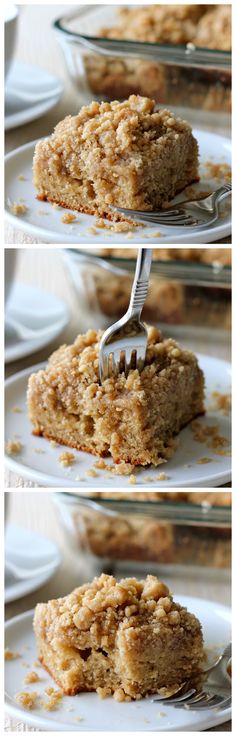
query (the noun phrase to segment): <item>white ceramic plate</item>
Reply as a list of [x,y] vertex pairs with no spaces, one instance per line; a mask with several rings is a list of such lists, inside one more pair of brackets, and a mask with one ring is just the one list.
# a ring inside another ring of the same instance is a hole
[[11,575],[7,574],[5,578],[5,604],[19,599],[44,585],[54,574],[59,566],[61,561],[61,557],[58,547],[48,539],[26,528],[20,527],[13,525],[7,525],[5,539],[5,557],[6,561],[10,559],[14,553],[14,559],[19,552],[22,562],[22,553],[25,553],[24,563],[26,567],[33,562],[36,568],[44,564],[46,559],[48,564],[48,558],[50,558],[50,569],[46,572],[40,575],[34,574],[31,578],[20,580],[15,578]]
[[[67,307],[64,302],[54,295],[48,292],[32,286],[26,283],[19,282],[14,284],[11,290],[7,305],[5,318],[6,322],[5,337],[5,362],[8,363],[22,358],[39,350],[56,338],[62,331],[68,323],[69,319],[69,312]],[[11,318],[17,321],[24,328],[29,328],[35,330],[35,336],[30,338],[24,339],[17,335],[16,329],[11,328]],[[42,334],[41,330],[46,331]]]
[[[36,649],[32,626],[33,611],[29,611],[13,619],[6,624],[6,644],[11,650],[23,654],[19,658],[6,662],[5,688],[6,694],[6,709],[9,715],[41,730],[58,731],[110,731],[112,726],[112,731],[202,731],[226,722],[231,716],[231,708],[220,712],[207,709],[202,712],[179,709],[159,703],[144,700],[122,703],[118,703],[112,698],[101,700],[96,693],[82,693],[73,697],[64,696],[59,709],[48,713],[39,707],[29,712],[20,707],[14,699],[15,694],[23,689],[35,690],[46,699],[44,689],[49,686],[55,686],[49,675],[41,668],[36,670],[42,679],[34,685],[22,686],[23,675],[29,670],[21,668],[24,660],[31,668],[36,656]],[[229,642],[231,638],[231,613],[229,608],[220,604],[186,596],[179,596],[175,599],[185,606],[200,619],[203,627],[203,634],[206,647],[213,648],[215,657]]]
[[[100,488],[111,487],[120,489],[128,486],[128,476],[110,476],[103,470],[96,470],[96,478],[87,475],[98,458],[80,451],[71,450],[76,457],[73,466],[64,468],[58,460],[63,450],[62,446],[53,447],[45,438],[32,436],[32,429],[27,417],[26,402],[26,394],[28,379],[31,373],[44,365],[31,367],[17,374],[6,381],[5,405],[6,409],[5,430],[6,440],[11,439],[16,435],[23,444],[20,454],[13,456],[6,455],[6,464],[10,470],[41,485],[66,488],[71,487],[81,488],[92,487]],[[217,487],[231,480],[231,458],[225,455],[217,455],[204,444],[195,441],[189,425],[181,431],[177,450],[171,460],[157,468],[138,469],[136,476],[136,485],[149,485],[150,477],[154,486],[168,488]],[[211,393],[215,390],[225,393],[229,391],[231,371],[230,364],[222,360],[200,355],[198,355],[199,363],[205,374],[207,405],[212,405]],[[198,418],[202,425],[218,425],[220,434],[227,438],[230,444],[231,430],[230,418],[210,409],[206,416]],[[169,477],[163,481],[156,479],[162,471]],[[210,458],[210,462],[205,465],[197,462],[204,457]],[[14,413],[13,409],[16,405],[21,409],[21,413]]]
[[60,99],[64,89],[63,84],[59,79],[45,70],[38,67],[16,62],[12,67],[7,79],[5,93],[5,129],[7,131],[32,121],[42,116],[56,105]]
[[[44,243],[70,244],[103,243],[122,243],[126,241],[125,234],[118,234],[110,233],[101,228],[94,237],[88,229],[95,223],[96,217],[76,212],[76,220],[72,225],[64,224],[60,221],[65,210],[61,208],[55,210],[49,202],[40,202],[35,199],[36,193],[32,184],[32,161],[36,141],[14,150],[6,158],[5,192],[6,196],[6,203],[5,212],[7,221],[16,228],[20,229]],[[178,243],[185,244],[214,242],[230,234],[231,230],[231,217],[227,208],[227,213],[213,225],[203,230],[177,229],[162,227],[155,225],[138,228],[132,233],[136,244],[143,243],[147,245],[148,241],[143,235],[150,236],[150,241],[156,243]],[[198,141],[200,152],[200,176],[206,176],[205,164],[209,161],[216,163],[224,162],[231,165],[231,144],[230,139],[195,129],[194,133]],[[199,190],[212,190],[217,188],[221,183],[205,177],[199,184],[193,185]],[[18,217],[11,212],[12,204],[22,199],[27,207],[26,214]],[[183,193],[175,198],[175,202],[183,200]],[[25,176],[25,181],[18,181],[19,174]],[[155,236],[158,231],[160,236]]]

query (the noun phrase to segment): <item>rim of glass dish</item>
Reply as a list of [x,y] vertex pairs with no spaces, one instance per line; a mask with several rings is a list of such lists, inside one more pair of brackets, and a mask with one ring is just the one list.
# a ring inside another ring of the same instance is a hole
[[68,491],[60,491],[53,493],[58,503],[61,497],[68,505],[76,502],[95,511],[100,512],[107,507],[109,509],[113,511],[115,515],[124,512],[150,515],[160,519],[167,519],[177,524],[182,524],[186,522],[193,523],[197,525],[231,527],[231,506],[220,506],[205,504],[194,504],[190,502],[175,502],[151,501],[124,499],[110,499],[86,497],[78,492],[76,493]]
[[[156,275],[160,278],[167,278],[179,280],[183,282],[206,286],[212,286],[231,289],[231,266],[216,264],[201,263],[185,260],[153,260],[151,270],[152,275]],[[90,264],[99,264],[109,270],[109,265],[114,268],[113,273],[121,274],[133,272],[136,264],[136,253],[133,258],[92,253],[89,247],[88,251],[78,248],[67,248],[62,250],[65,256],[69,254],[83,262]]]
[[[95,6],[86,6],[86,10],[82,8],[73,11],[56,19],[53,23],[54,30],[68,38],[69,41],[80,42],[89,48],[89,44],[100,44],[109,42],[110,50],[105,52],[107,56],[113,52],[118,56],[124,56],[125,52],[129,55],[138,55],[139,50],[142,56],[145,50],[149,58],[154,58],[160,62],[171,64],[177,64],[187,66],[208,66],[216,69],[222,68],[230,72],[231,70],[231,52],[215,49],[211,49],[196,47],[185,45],[163,44],[147,42],[118,39],[110,39],[78,33],[65,27],[65,24],[93,11]],[[97,53],[104,53],[104,49],[96,47]],[[123,48],[120,52],[118,46],[122,43]],[[105,4],[99,8],[107,8]]]

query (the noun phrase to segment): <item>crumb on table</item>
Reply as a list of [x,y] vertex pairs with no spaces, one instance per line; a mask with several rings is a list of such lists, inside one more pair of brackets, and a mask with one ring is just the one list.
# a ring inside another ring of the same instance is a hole
[[22,174],[21,174],[17,176],[17,180],[20,181],[25,181],[27,180],[25,176]]
[[7,441],[5,449],[7,454],[10,455],[15,455],[21,452],[23,446],[20,440],[13,439]]
[[22,409],[20,407],[16,406],[14,406],[13,408],[12,406],[11,412],[14,413],[22,413]]

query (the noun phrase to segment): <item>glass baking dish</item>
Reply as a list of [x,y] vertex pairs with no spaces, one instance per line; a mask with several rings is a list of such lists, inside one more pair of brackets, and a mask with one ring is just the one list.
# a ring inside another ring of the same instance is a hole
[[[228,125],[230,120],[231,96],[231,53],[227,51],[197,48],[191,42],[186,45],[143,42],[138,40],[123,40],[101,36],[104,26],[108,29],[116,24],[120,7],[116,5],[83,5],[54,21],[54,28],[63,51],[68,71],[76,86],[81,102],[86,104],[92,100],[126,99],[130,94],[140,94],[155,99],[159,107],[170,107],[177,114],[194,122],[195,127],[210,124],[214,130],[221,125]],[[122,11],[127,8],[136,6],[122,6]]]
[[[137,500],[138,493],[129,493],[126,499],[121,498],[122,492],[106,494],[111,498],[102,498],[97,491],[93,500],[87,493],[58,492],[53,494],[54,502],[68,543],[76,553],[80,552],[88,557],[100,570],[112,572],[118,567],[131,569],[135,568],[157,574],[194,572],[200,574],[216,571],[218,576],[220,570],[225,574],[231,570],[231,505],[210,505],[206,502],[197,504],[187,501],[168,501],[168,492],[160,494],[162,500],[148,500],[149,492],[140,493],[141,501]],[[224,497],[229,501],[230,493],[224,493]]]
[[[142,316],[146,321],[159,327],[165,335],[182,339],[195,335],[208,340],[214,339],[230,341],[231,313],[231,265],[224,265],[218,261],[212,264],[192,261],[188,248],[186,260],[166,260],[169,249],[154,249],[149,289]],[[106,249],[100,255],[89,248],[77,249],[62,249],[63,260],[72,284],[74,288],[88,328],[106,328],[125,313],[128,307],[135,266],[136,249],[119,249],[123,255],[112,256],[112,249],[108,249],[108,255],[104,256]],[[229,254],[231,249],[221,250],[222,255]]]

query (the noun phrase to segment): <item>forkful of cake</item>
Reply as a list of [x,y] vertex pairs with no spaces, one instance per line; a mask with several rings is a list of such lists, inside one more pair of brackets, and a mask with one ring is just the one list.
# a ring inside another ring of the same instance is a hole
[[125,315],[118,321],[104,332],[100,345],[99,360],[99,370],[101,383],[107,378],[122,372],[127,376],[130,369],[138,369],[139,373],[144,368],[147,344],[147,330],[144,324],[141,320],[141,314],[148,290],[152,256],[152,248],[139,248],[138,251],[135,274],[131,294],[129,307]]

